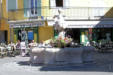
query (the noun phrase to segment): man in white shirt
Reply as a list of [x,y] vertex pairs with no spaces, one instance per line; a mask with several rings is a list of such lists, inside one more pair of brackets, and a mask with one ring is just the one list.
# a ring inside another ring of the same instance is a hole
[[25,56],[26,54],[26,46],[24,41],[20,43],[21,51],[22,56]]

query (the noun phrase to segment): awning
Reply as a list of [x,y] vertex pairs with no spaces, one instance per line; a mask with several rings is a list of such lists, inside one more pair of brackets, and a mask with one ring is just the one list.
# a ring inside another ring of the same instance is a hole
[[[66,21],[67,27],[65,28],[113,28],[113,21]],[[48,25],[52,26],[53,24],[54,26],[54,21],[48,21]]]

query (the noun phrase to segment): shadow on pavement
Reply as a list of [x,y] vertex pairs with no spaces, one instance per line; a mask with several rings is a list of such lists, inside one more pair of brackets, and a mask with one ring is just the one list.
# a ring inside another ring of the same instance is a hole
[[79,71],[84,72],[82,71],[91,72],[113,72],[112,65],[110,64],[104,64],[102,63],[101,65],[96,63],[92,63],[88,62],[90,63],[78,64],[74,64],[60,65],[51,65],[37,64],[30,64],[30,62],[28,61],[21,61],[16,64],[19,64],[21,66],[26,66],[37,67],[35,68],[42,67],[38,70],[41,71]]
[[38,67],[39,66],[43,66],[43,64],[33,64],[28,61],[21,61],[16,64],[19,64],[21,66],[33,66]]
[[59,65],[51,65],[37,64],[32,64],[31,62],[23,60],[24,61],[20,61],[16,63],[19,64],[19,66],[27,66],[29,69],[29,65],[31,67],[35,67],[36,68],[40,71],[79,71],[83,72],[81,71],[92,72],[113,72],[113,52],[109,53],[100,53],[96,51],[96,53],[95,51],[93,55],[94,61],[95,62],[85,62],[81,64],[73,64],[69,63],[71,64]]
[[113,71],[110,70],[108,66],[101,66],[93,64],[84,64],[86,65],[82,64],[84,65],[77,65],[79,66],[75,65],[77,66],[72,65],[58,66],[45,66],[40,69],[40,71],[85,71],[88,72],[86,71],[90,72],[88,71],[94,72],[92,71],[101,72],[113,72]]

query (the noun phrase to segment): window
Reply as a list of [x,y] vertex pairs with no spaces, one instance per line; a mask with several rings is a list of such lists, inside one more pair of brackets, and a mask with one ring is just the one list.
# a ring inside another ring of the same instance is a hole
[[63,7],[63,0],[56,0],[56,7]]
[[31,13],[32,15],[36,15],[37,13],[37,0],[31,0]]
[[16,10],[18,5],[17,6],[17,1],[19,0],[7,0],[7,5],[6,3],[7,7],[6,5],[7,9],[7,11],[14,10]]
[[41,0],[24,0],[24,16],[27,17],[40,16],[41,14],[41,7],[40,9],[41,5]]
[[60,8],[58,7],[64,7],[65,8],[69,7],[69,3],[70,5],[69,0],[50,0],[50,7],[53,8],[58,8],[56,7]]

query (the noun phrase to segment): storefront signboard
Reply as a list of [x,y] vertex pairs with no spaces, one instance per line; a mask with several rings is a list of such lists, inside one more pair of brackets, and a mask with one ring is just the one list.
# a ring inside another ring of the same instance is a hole
[[18,28],[31,27],[36,27],[45,25],[45,22],[43,21],[41,22],[29,23],[16,23],[18,24],[14,23],[10,24],[10,28]]

